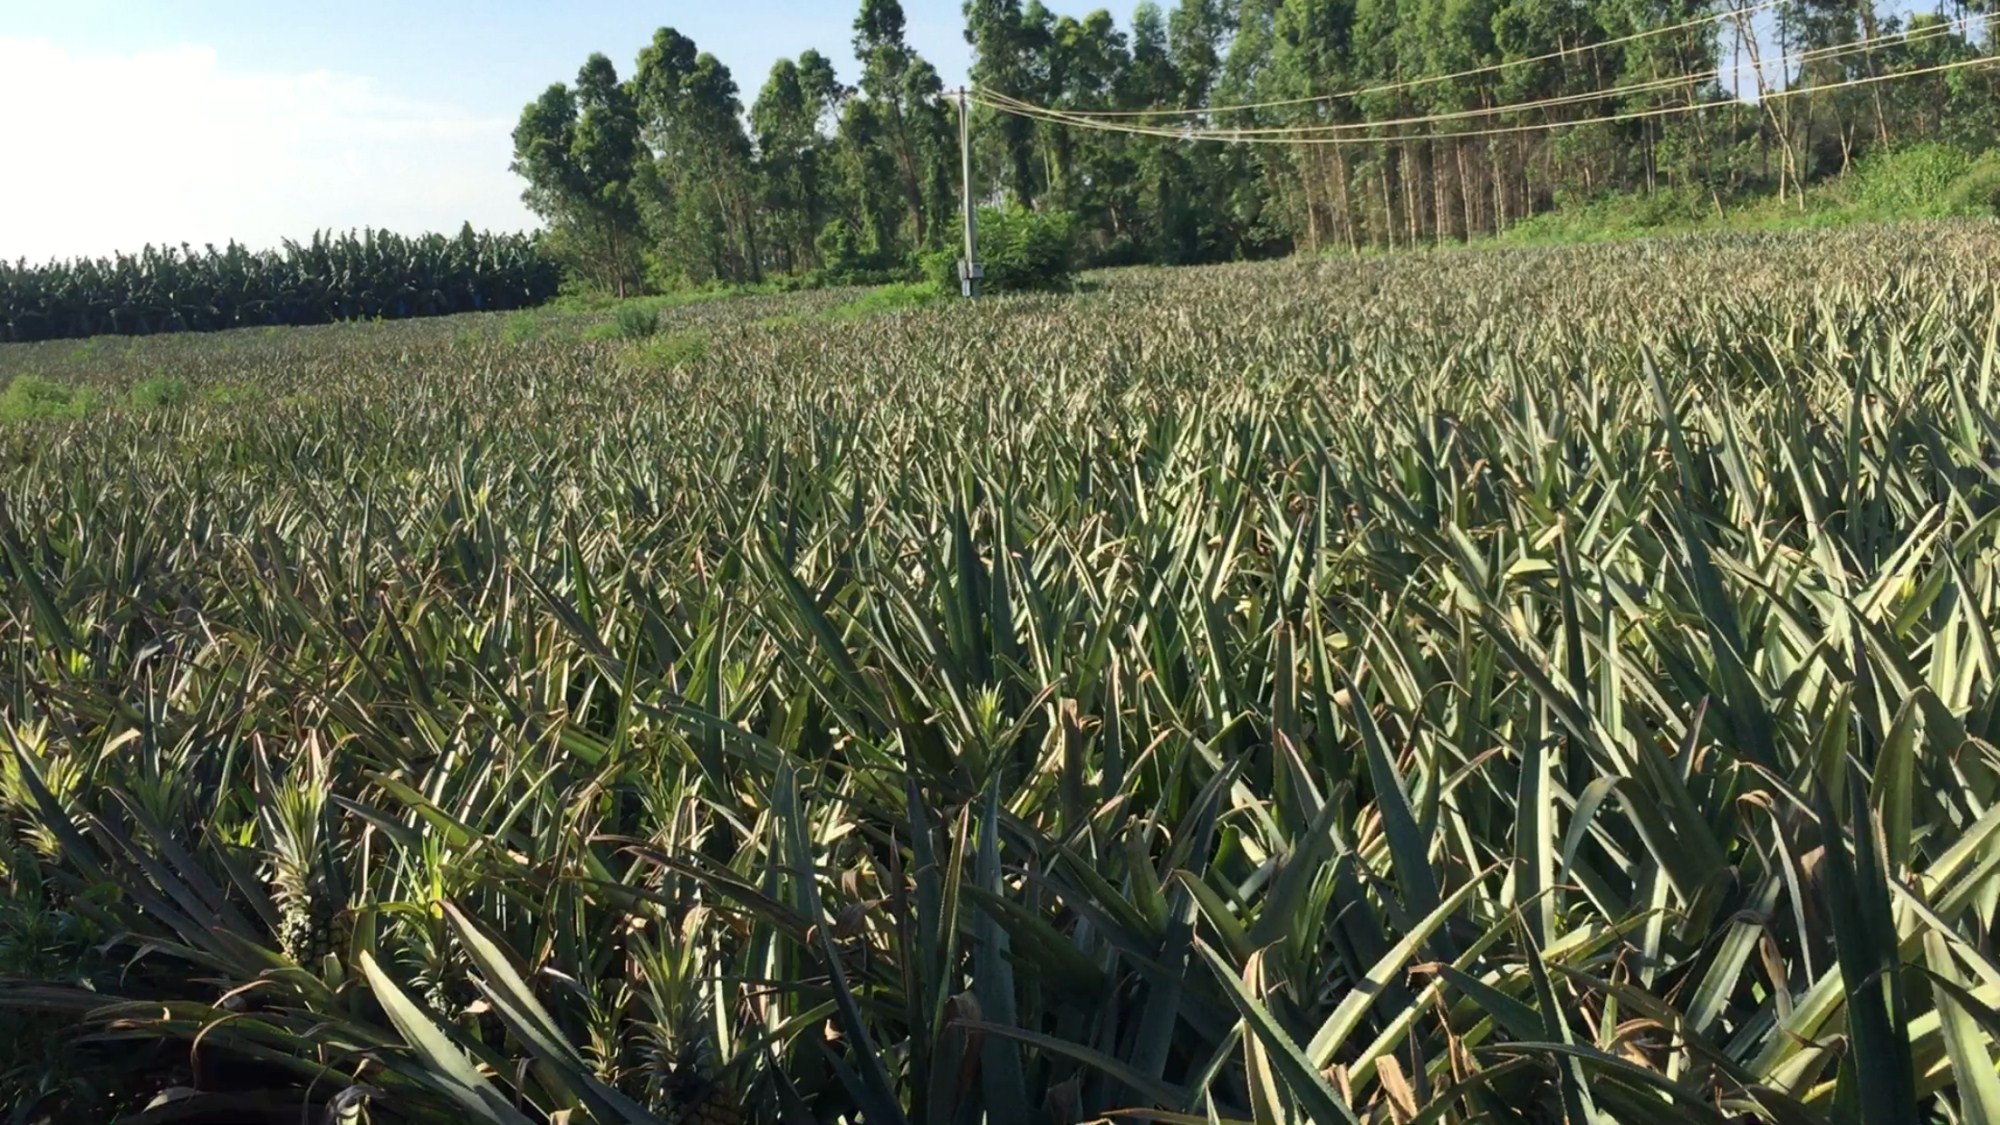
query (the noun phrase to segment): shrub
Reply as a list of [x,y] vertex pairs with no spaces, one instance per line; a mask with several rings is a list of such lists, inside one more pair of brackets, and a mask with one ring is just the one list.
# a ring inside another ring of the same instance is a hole
[[834,220],[826,225],[815,239],[815,246],[822,263],[813,273],[808,287],[820,287],[887,283],[907,279],[907,273],[894,262],[886,260],[881,253],[865,248],[856,229],[844,220]]
[[1015,205],[1004,209],[982,208],[979,214],[979,249],[985,273],[983,288],[989,291],[1068,291],[1075,286],[1075,218],[1067,211],[1039,212]]
[[1944,194],[1944,205],[1953,214],[2000,216],[2000,152],[1988,152],[1978,158],[1948,186]]
[[[1062,210],[1036,211],[1015,204],[1004,208],[981,207],[977,216],[980,260],[984,270],[983,292],[1031,291],[1071,291],[1076,283],[1076,226],[1073,214]],[[925,254],[921,259],[922,273],[942,291],[958,291],[958,250],[942,249]]]
[[502,339],[509,344],[524,344],[540,338],[543,333],[544,323],[543,318],[535,313],[525,312],[517,312],[507,317],[502,330]]
[[207,387],[201,397],[204,402],[217,406],[230,406],[243,404],[253,400],[251,389],[241,384],[227,383],[217,383]]
[[959,251],[948,249],[936,249],[920,254],[917,259],[918,271],[922,278],[940,292],[956,293],[960,291],[960,281],[958,274]]
[[31,375],[21,375],[12,380],[0,398],[0,420],[13,421],[46,420],[70,420],[83,417],[96,406],[96,395],[89,390],[70,386]]
[[936,301],[944,295],[944,290],[931,281],[893,283],[878,287],[853,301],[835,308],[826,314],[829,318],[843,320],[860,319],[884,313],[919,307]]
[[1922,142],[1866,156],[1853,168],[1855,206],[1869,217],[1892,218],[1937,217],[1953,212],[1948,196],[1955,182],[1972,170],[1974,162],[1970,154],[1949,144]]
[[142,381],[133,387],[130,393],[131,404],[142,409],[157,409],[183,405],[193,400],[192,391],[184,381],[176,378],[157,376]]
[[659,332],[660,320],[658,307],[644,304],[628,303],[618,307],[614,323],[618,337],[627,340],[643,340]]
[[1520,244],[1557,244],[1637,237],[1668,230],[1695,229],[1716,220],[1713,200],[1703,191],[1682,187],[1665,187],[1652,192],[1617,193],[1560,200],[1555,209],[1522,219],[1506,229],[1503,240]]

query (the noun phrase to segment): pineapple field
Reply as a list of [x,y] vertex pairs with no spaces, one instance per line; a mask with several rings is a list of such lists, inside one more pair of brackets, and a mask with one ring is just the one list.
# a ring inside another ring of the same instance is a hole
[[902,304],[833,291],[691,302],[633,315],[520,314],[0,347],[0,681],[0,1098],[19,1120],[542,1123],[1417,1122],[1859,1125],[2000,1123],[2000,224],[1978,222],[1103,273],[1071,295]]

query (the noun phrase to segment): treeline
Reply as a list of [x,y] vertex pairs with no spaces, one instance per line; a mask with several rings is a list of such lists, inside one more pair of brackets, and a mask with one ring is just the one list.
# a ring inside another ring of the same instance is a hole
[[[1748,35],[1711,3],[1680,0],[1180,0],[1170,9],[1142,2],[1122,26],[1110,13],[1058,14],[1036,0],[966,0],[964,11],[978,89],[1073,115],[1179,109],[1181,115],[1096,118],[1102,129],[979,108],[974,117],[975,182],[983,200],[1071,214],[1084,256],[1094,264],[1199,262],[1341,247],[1357,250],[1457,240],[1496,232],[1561,204],[1638,191],[1717,211],[1758,195],[1793,199],[1868,152],[1923,138],[1983,149],[2000,123],[2000,91],[1986,69],[1936,69],[1980,55],[1983,25],[1954,15],[1891,16],[1855,0],[1797,0],[1760,10]],[[793,277],[860,278],[901,271],[957,241],[957,110],[934,68],[909,45],[898,0],[863,0],[854,26],[852,83],[819,50],[777,63],[747,108],[730,69],[673,28],[659,30],[625,79],[603,54],[526,107],[513,139],[528,203],[550,223],[552,248],[582,277],[612,292]],[[1193,139],[1213,128],[1253,130],[1263,143],[1227,146]],[[1758,105],[1734,93],[1788,91]],[[1684,31],[1631,37],[1696,21]]]
[[427,316],[471,311],[516,309],[541,303],[557,295],[564,273],[536,236],[475,233],[468,225],[455,237],[433,234],[413,238],[378,231],[315,234],[308,243],[286,241],[278,251],[253,251],[233,242],[224,248],[147,247],[139,253],[40,265],[0,263],[0,341],[19,342],[110,334],[134,335],[258,326],[323,324],[346,320]]

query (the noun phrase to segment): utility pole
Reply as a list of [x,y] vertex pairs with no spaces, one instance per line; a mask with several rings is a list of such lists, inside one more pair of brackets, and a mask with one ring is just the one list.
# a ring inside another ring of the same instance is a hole
[[970,138],[970,100],[968,87],[961,87],[958,93],[962,166],[962,207],[965,257],[959,264],[962,295],[968,299],[977,297],[983,273],[977,255],[977,230],[972,181],[972,160]]

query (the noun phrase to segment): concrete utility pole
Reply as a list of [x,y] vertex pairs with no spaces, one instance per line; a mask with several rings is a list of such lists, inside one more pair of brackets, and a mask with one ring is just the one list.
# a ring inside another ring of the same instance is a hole
[[970,141],[970,107],[969,88],[963,86],[958,92],[962,170],[962,204],[965,258],[958,264],[963,296],[968,299],[977,297],[983,272],[978,260],[976,219],[972,183],[972,161]]

